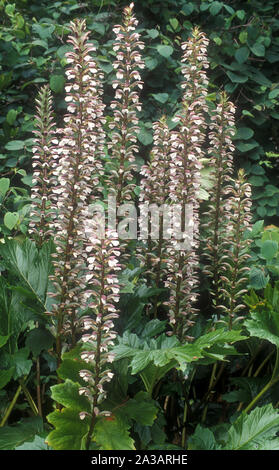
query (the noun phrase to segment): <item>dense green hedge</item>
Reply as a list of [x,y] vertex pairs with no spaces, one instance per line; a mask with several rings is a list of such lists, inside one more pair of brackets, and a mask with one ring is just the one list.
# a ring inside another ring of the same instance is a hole
[[[146,159],[147,148],[152,142],[151,126],[159,111],[168,115],[176,109],[179,93],[179,42],[187,39],[189,32],[194,25],[199,25],[211,40],[209,49],[211,90],[210,99],[214,100],[216,91],[224,88],[237,106],[236,165],[244,168],[253,187],[255,218],[266,218],[267,222],[275,223],[279,214],[279,190],[276,157],[278,151],[279,103],[279,88],[277,67],[279,59],[279,37],[278,0],[259,1],[228,0],[224,2],[209,0],[141,0],[134,3],[141,33],[146,45],[145,59],[146,65],[143,78],[146,85],[141,98],[144,104],[139,139],[142,145],[141,159]],[[0,176],[9,177],[12,190],[5,199],[5,187],[0,190],[2,199],[1,228],[3,233],[9,233],[10,228],[18,228],[21,232],[26,230],[24,223],[25,206],[28,201],[28,187],[31,183],[30,166],[34,105],[34,100],[40,85],[49,82],[55,98],[56,110],[62,115],[65,106],[63,96],[66,38],[69,22],[76,17],[85,17],[93,40],[99,47],[99,61],[108,78],[105,83],[110,84],[112,35],[110,26],[120,21],[121,11],[128,1],[90,0],[80,3],[74,0],[52,2],[27,0],[12,1],[0,0],[1,27],[0,36],[0,101],[1,105],[0,130]],[[3,217],[8,212],[15,215],[13,219],[3,224]],[[108,103],[113,92],[109,84],[105,92]]]

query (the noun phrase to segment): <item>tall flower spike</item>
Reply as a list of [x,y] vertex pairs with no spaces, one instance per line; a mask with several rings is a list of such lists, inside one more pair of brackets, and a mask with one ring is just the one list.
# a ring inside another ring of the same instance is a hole
[[[193,306],[197,299],[196,289],[198,284],[197,272],[199,262],[197,252],[199,244],[199,199],[201,159],[203,155],[202,146],[205,136],[206,125],[205,120],[205,113],[207,109],[206,99],[208,80],[206,74],[208,63],[206,52],[208,41],[204,34],[195,28],[191,37],[188,42],[182,44],[183,55],[182,60],[182,73],[184,77],[182,84],[184,91],[181,111],[175,119],[180,122],[179,131],[172,133],[171,166],[170,199],[181,207],[181,216],[176,229],[184,231],[184,238],[173,240],[168,251],[168,278],[165,285],[170,289],[170,298],[167,304],[169,308],[169,320],[174,332],[181,340],[190,339],[186,334],[187,330],[194,324],[193,320],[196,310]],[[180,241],[187,242],[187,248],[180,248]],[[192,214],[186,214],[190,210]]]
[[66,73],[67,77],[70,82],[66,84],[66,99],[68,112],[64,119],[65,124],[56,154],[56,158],[60,160],[55,170],[59,185],[53,191],[57,197],[56,208],[58,214],[54,223],[56,251],[53,262],[55,270],[52,280],[56,291],[53,295],[57,300],[52,309],[57,319],[57,354],[59,363],[61,355],[61,342],[68,332],[71,336],[71,345],[76,343],[77,315],[81,302],[80,298],[83,286],[80,278],[84,270],[83,252],[84,236],[82,225],[84,208],[88,203],[92,194],[92,189],[97,183],[97,172],[103,172],[99,160],[102,142],[103,105],[101,99],[102,89],[100,81],[101,76],[96,63],[89,54],[96,48],[86,40],[89,33],[85,32],[84,20],[71,23],[72,34],[67,41],[73,46],[73,51],[66,54],[68,65]]
[[[141,172],[143,176],[140,186],[140,216],[139,220],[140,232],[140,237],[147,243],[138,247],[138,257],[145,269],[145,275],[152,278],[157,288],[162,287],[162,283],[166,276],[166,250],[168,242],[164,228],[164,214],[169,196],[170,170],[170,150],[171,146],[170,135],[170,131],[166,121],[166,117],[164,115],[160,121],[153,124],[154,135],[153,138],[154,143],[151,153],[151,160],[149,164],[142,167]],[[155,298],[154,312],[154,316],[157,317],[157,302]]]
[[[86,395],[91,405],[90,428],[87,438],[87,446],[89,445],[94,428],[97,416],[110,414],[108,412],[99,410],[99,406],[106,397],[106,392],[103,386],[112,379],[113,374],[108,364],[112,362],[114,357],[110,350],[114,343],[117,333],[113,331],[114,321],[118,316],[116,305],[119,299],[119,287],[117,277],[117,271],[121,269],[118,261],[119,257],[119,241],[116,233],[107,230],[106,237],[101,239],[98,235],[99,221],[88,214],[84,227],[87,240],[86,253],[87,273],[85,277],[85,283],[89,286],[84,295],[84,306],[88,307],[90,311],[89,315],[82,318],[83,328],[87,332],[83,334],[82,340],[85,344],[80,357],[90,366],[88,370],[80,370],[80,375],[88,385],[81,388],[79,393]],[[85,418],[88,413],[80,412],[80,419]]]
[[50,226],[52,222],[51,201],[52,193],[52,189],[54,182],[53,172],[55,164],[53,157],[54,149],[58,142],[55,133],[55,126],[53,114],[51,93],[49,88],[46,84],[41,89],[36,100],[36,108],[37,112],[35,124],[37,126],[33,133],[37,136],[35,139],[35,144],[33,148],[33,181],[34,185],[31,189],[31,196],[32,202],[30,215],[31,219],[29,226],[29,231],[37,242],[39,246],[53,234]]
[[109,126],[112,129],[111,140],[108,145],[109,153],[111,158],[110,169],[110,179],[109,181],[110,187],[116,198],[117,208],[122,203],[132,200],[134,186],[131,182],[133,178],[133,171],[135,168],[135,154],[138,152],[137,139],[136,135],[139,129],[137,113],[141,110],[141,106],[137,90],[143,87],[139,70],[144,68],[144,63],[141,58],[139,50],[144,49],[144,44],[139,40],[140,35],[134,31],[138,23],[133,13],[134,4],[132,2],[130,6],[125,8],[123,14],[123,24],[115,26],[113,31],[116,35],[116,41],[113,49],[116,53],[116,59],[113,65],[116,71],[116,80],[114,80],[112,86],[116,89],[114,101],[110,104],[113,111],[113,119]]
[[209,140],[209,153],[212,170],[211,174],[212,186],[210,193],[210,203],[208,212],[204,214],[208,221],[204,225],[206,243],[204,253],[207,263],[204,268],[204,273],[210,277],[211,281],[211,292],[213,303],[219,315],[218,305],[221,301],[220,296],[222,297],[220,290],[220,272],[222,271],[224,262],[223,253],[224,247],[223,243],[227,228],[231,215],[229,197],[231,178],[233,170],[233,158],[234,146],[232,142],[232,137],[235,133],[234,122],[235,107],[228,99],[225,93],[220,94],[220,101],[212,112],[211,117]]
[[238,177],[231,189],[230,202],[230,219],[228,222],[223,244],[225,245],[223,267],[220,278],[220,289],[223,296],[224,304],[220,306],[227,316],[226,322],[230,330],[234,323],[243,319],[239,314],[246,306],[240,302],[243,296],[247,291],[248,275],[249,268],[246,260],[250,258],[248,251],[251,240],[248,235],[244,237],[244,232],[251,229],[251,221],[252,217],[251,210],[252,203],[251,198],[251,187],[249,183],[245,181],[244,171],[241,168],[238,173]]

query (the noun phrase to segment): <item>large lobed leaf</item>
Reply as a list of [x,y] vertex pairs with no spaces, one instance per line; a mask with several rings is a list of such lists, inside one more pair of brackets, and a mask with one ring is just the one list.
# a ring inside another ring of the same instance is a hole
[[257,407],[247,415],[244,411],[241,415],[231,427],[228,432],[228,440],[225,447],[226,450],[258,450],[263,449],[270,450],[275,448],[279,450],[277,434],[279,427],[279,411],[274,409],[271,404],[269,404],[262,407]]
[[26,287],[33,296],[44,306],[46,301],[46,297],[48,290],[49,280],[48,278],[52,268],[51,259],[52,245],[49,243],[45,243],[40,250],[38,249],[33,241],[27,239],[21,244],[14,240],[7,240],[0,248],[0,253],[9,269],[18,276],[24,287]]

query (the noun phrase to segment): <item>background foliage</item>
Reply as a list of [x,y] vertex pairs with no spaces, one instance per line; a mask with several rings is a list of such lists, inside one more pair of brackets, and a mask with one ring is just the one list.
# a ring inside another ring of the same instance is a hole
[[[246,325],[253,337],[239,349],[246,354],[240,357],[232,347],[229,352],[233,357],[229,370],[225,368],[224,381],[231,383],[227,388],[222,380],[217,399],[210,404],[207,419],[215,433],[199,424],[200,408],[204,399],[199,392],[209,385],[209,366],[217,357],[224,358],[227,351],[218,348],[211,338],[193,350],[200,363],[190,401],[189,449],[207,449],[278,448],[278,412],[271,407],[270,402],[278,407],[278,369],[266,361],[276,352],[278,358],[278,336],[276,316],[278,285],[272,291],[268,283],[278,280],[279,237],[278,233],[279,199],[278,165],[279,87],[277,68],[279,60],[279,0],[269,0],[265,2],[232,0],[224,2],[209,0],[135,0],[135,11],[145,45],[144,59],[146,67],[142,74],[145,85],[141,98],[144,104],[141,118],[139,166],[147,159],[152,142],[152,122],[163,114],[170,116],[175,113],[180,96],[179,75],[180,41],[186,41],[193,26],[199,25],[210,39],[209,56],[210,100],[214,102],[218,91],[225,90],[237,108],[235,146],[235,166],[244,168],[251,184],[255,224],[252,233],[250,287],[255,290],[245,300],[254,313]],[[0,1],[0,101],[1,105],[0,130],[0,237],[13,235],[19,241],[27,231],[30,187],[32,183],[31,166],[35,103],[39,86],[48,82],[54,95],[57,122],[61,122],[65,106],[64,96],[66,39],[69,22],[76,17],[86,18],[87,26],[100,53],[98,59],[105,76],[105,100],[108,104],[113,97],[112,82],[113,39],[111,25],[119,23],[126,0],[89,0],[82,3],[75,0],[55,2],[24,0]],[[114,365],[120,383],[112,385],[124,399],[129,385],[135,394],[116,415],[115,432],[120,434],[123,446],[134,448],[128,431],[131,427],[134,441],[144,447],[163,448],[167,440],[175,443],[178,427],[168,415],[168,436],[165,430],[165,418],[150,395],[160,401],[160,393],[171,397],[172,406],[183,406],[181,397],[187,393],[170,380],[157,391],[154,376],[158,380],[175,365],[187,362],[186,352],[171,342],[163,344],[159,335],[166,325],[158,320],[143,325],[143,312],[155,292],[139,281],[139,269],[132,264],[122,274],[122,289],[121,308],[127,313],[119,320],[120,342],[116,349],[119,358]],[[0,303],[5,314],[0,320],[1,365],[4,369],[0,381],[0,412],[6,409],[11,397],[24,392],[24,399],[14,407],[13,423],[30,408],[36,411],[36,406],[25,385],[36,384],[35,362],[41,355],[41,384],[46,392],[44,396],[46,409],[51,409],[51,399],[48,384],[55,380],[56,362],[50,351],[53,341],[45,316],[50,258],[53,247],[48,243],[39,253],[28,240],[22,246],[12,243],[1,248],[0,270],[10,268],[9,275],[0,279]],[[46,433],[40,417],[27,417],[16,429],[6,425],[0,432],[1,449],[47,449]],[[53,387],[52,397],[66,407],[66,424],[71,428],[71,420],[77,418],[74,400],[76,372],[74,352],[65,359],[59,371],[59,377],[67,382]],[[231,424],[216,423],[216,415],[228,411],[229,405],[237,413],[264,389],[269,393],[257,401],[262,406]],[[105,420],[96,432],[96,442],[103,442],[108,449],[120,443],[110,443]],[[60,441],[65,428],[59,433],[59,429],[51,435],[50,442],[63,448],[74,444]],[[207,330],[203,318],[195,327],[196,339]],[[151,391],[149,395],[140,389],[137,373]],[[57,423],[57,413],[53,412],[50,423]],[[190,363],[187,372],[190,378],[194,370]],[[262,364],[266,365],[267,375],[261,375]],[[81,435],[86,424],[79,422]],[[249,367],[256,360],[253,374]],[[117,403],[108,403],[113,410]],[[124,332],[128,327],[133,333]],[[265,224],[273,224],[265,230]],[[127,358],[131,358],[129,370]],[[261,325],[263,314],[266,321]]]

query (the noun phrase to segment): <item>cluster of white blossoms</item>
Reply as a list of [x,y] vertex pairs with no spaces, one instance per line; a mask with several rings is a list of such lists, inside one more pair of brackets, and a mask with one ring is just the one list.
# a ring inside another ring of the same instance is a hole
[[133,12],[134,4],[132,3],[123,11],[123,24],[114,26],[113,30],[116,35],[116,39],[113,49],[116,54],[116,60],[112,63],[116,73],[116,77],[112,84],[115,90],[115,98],[111,103],[111,107],[113,111],[113,118],[109,126],[112,130],[111,139],[108,144],[110,159],[110,168],[109,183],[111,192],[116,196],[117,206],[126,201],[132,200],[135,185],[130,182],[133,180],[133,170],[135,170],[135,156],[138,152],[137,139],[137,134],[139,130],[138,123],[138,113],[141,109],[138,92],[143,86],[139,70],[144,69],[144,63],[141,57],[140,50],[144,49],[144,44],[139,40],[140,36],[135,30],[138,24]]
[[36,100],[36,108],[37,114],[35,117],[35,124],[36,128],[34,131],[35,137],[34,141],[32,162],[33,172],[31,195],[32,204],[31,205],[29,231],[33,238],[35,239],[39,246],[53,235],[52,224],[53,214],[51,210],[52,192],[55,181],[53,174],[55,163],[53,156],[55,148],[58,142],[56,135],[52,104],[52,97],[48,85],[42,87]]
[[[199,245],[199,199],[201,160],[203,156],[202,146],[206,135],[206,119],[207,106],[206,99],[208,82],[206,70],[209,66],[206,53],[208,40],[198,28],[194,28],[192,35],[187,42],[182,44],[182,67],[181,71],[184,79],[182,83],[183,94],[181,110],[173,120],[179,123],[178,130],[171,133],[170,170],[170,177],[169,194],[170,200],[180,205],[182,209],[181,216],[177,222],[180,226],[183,234],[181,240],[173,240],[168,249],[167,264],[168,275],[164,286],[170,289],[170,298],[165,304],[169,307],[169,320],[175,334],[183,341],[191,339],[186,334],[188,329],[194,324],[193,320],[196,310],[194,306],[197,299],[197,290],[198,280],[197,276],[199,261],[197,252]],[[186,207],[191,207],[191,220],[187,222],[188,215],[186,211]],[[183,248],[185,242],[185,249],[178,249],[179,245]]]
[[[80,370],[80,377],[88,384],[80,389],[80,394],[86,395],[92,406],[92,411],[95,416],[109,413],[99,410],[98,406],[106,397],[106,392],[102,386],[113,378],[113,373],[107,365],[113,361],[114,356],[110,351],[113,345],[117,334],[114,330],[114,321],[118,316],[117,304],[119,300],[119,287],[117,273],[121,268],[118,260],[120,253],[118,236],[116,232],[108,230],[105,238],[99,238],[98,233],[98,219],[91,216],[85,221],[84,228],[87,239],[85,251],[85,258],[87,269],[84,280],[87,286],[83,294],[84,307],[89,308],[90,314],[82,317],[83,330],[82,341],[84,345],[82,349],[81,357],[88,365],[88,369]],[[85,411],[79,415],[83,419],[86,415]]]

